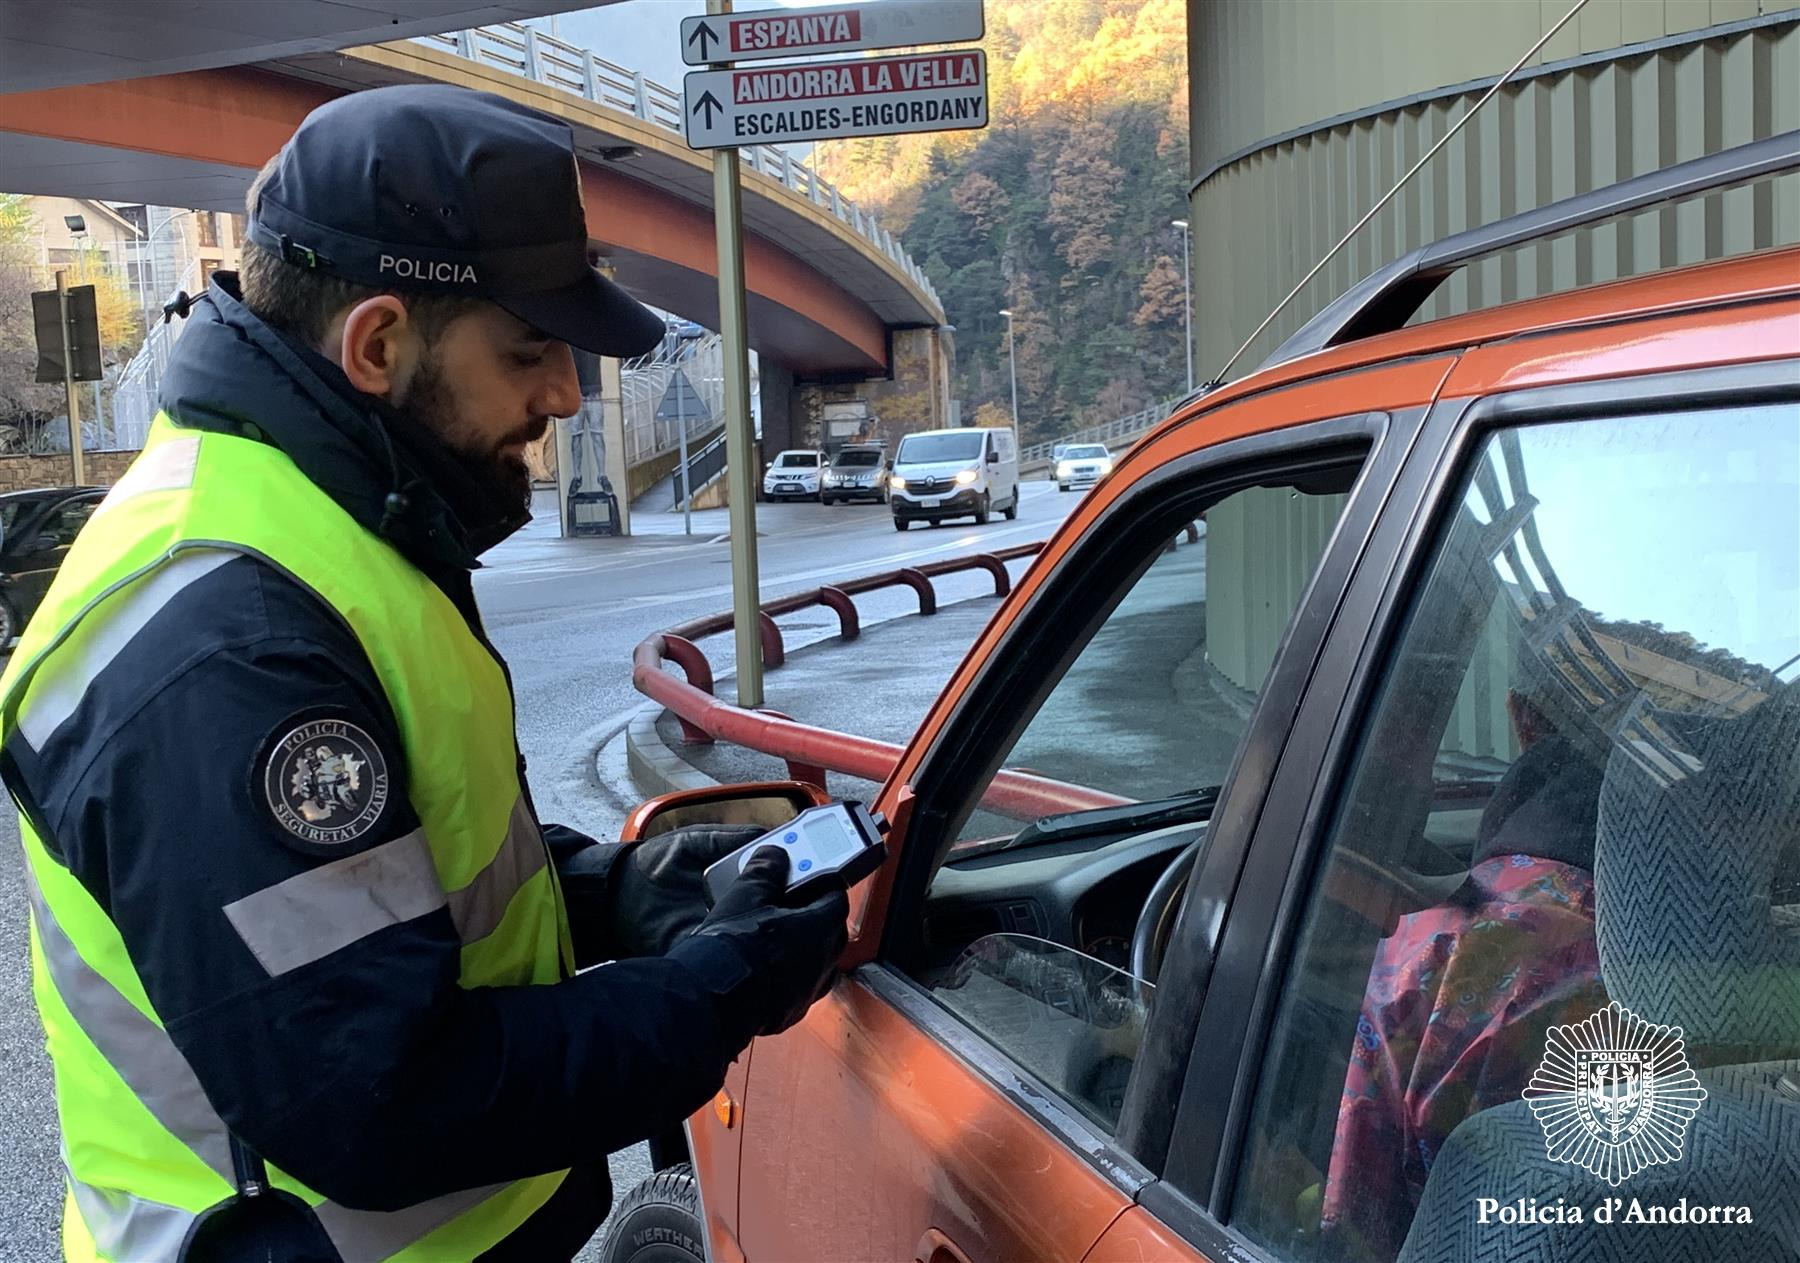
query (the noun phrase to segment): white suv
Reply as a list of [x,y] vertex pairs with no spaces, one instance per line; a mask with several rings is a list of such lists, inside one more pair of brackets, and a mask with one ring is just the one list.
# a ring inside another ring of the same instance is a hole
[[779,452],[766,469],[762,486],[764,500],[795,499],[821,499],[821,476],[825,461],[822,452],[806,449],[792,449]]

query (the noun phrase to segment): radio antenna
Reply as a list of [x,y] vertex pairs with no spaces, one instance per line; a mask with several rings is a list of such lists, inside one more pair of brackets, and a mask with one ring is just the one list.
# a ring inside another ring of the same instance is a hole
[[1432,147],[1359,219],[1272,310],[1203,389],[1210,390],[1218,387],[1234,365],[1298,294],[1319,274],[1344,246],[1386,206],[1399,192],[1487,103],[1509,80],[1585,7],[1588,0],[1577,0],[1572,8],[1542,35]]

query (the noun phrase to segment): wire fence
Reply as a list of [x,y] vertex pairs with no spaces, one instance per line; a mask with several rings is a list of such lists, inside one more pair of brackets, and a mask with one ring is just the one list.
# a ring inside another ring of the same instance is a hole
[[694,341],[678,342],[675,350],[627,363],[622,377],[622,409],[626,464],[632,467],[680,446],[678,419],[656,416],[679,366],[702,406],[684,420],[690,442],[716,428],[723,415],[724,400],[723,343],[716,333]]

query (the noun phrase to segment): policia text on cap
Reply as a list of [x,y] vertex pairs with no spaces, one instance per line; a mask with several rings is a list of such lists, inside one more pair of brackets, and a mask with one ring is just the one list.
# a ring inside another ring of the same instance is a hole
[[846,930],[842,890],[786,907],[784,855],[760,856],[709,915],[699,890],[704,867],[748,839],[745,830],[686,830],[623,849],[537,822],[516,744],[510,678],[483,631],[469,579],[478,555],[526,521],[525,445],[580,404],[571,346],[615,357],[642,353],[662,335],[662,322],[591,269],[571,134],[566,124],[496,98],[443,85],[355,93],[313,112],[257,182],[241,279],[216,274],[179,343],[148,445],[80,536],[0,683],[0,771],[21,809],[40,1008],[55,1069],[69,1184],[64,1244],[69,1260],[566,1260],[591,1236],[610,1204],[607,1151],[669,1129],[706,1102],[751,1037],[788,1028],[828,984]]

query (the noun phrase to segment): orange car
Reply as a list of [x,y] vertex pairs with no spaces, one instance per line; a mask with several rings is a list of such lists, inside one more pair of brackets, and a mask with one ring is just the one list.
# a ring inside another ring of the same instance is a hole
[[[852,893],[852,937],[837,987],[791,1032],[755,1043],[651,1183],[622,1203],[609,1258],[948,1263],[1699,1258],[1757,1263],[1800,1255],[1800,250],[1775,250],[1408,326],[1445,277],[1495,250],[1800,165],[1799,132],[1654,174],[1424,248],[1352,289],[1250,377],[1193,399],[1131,449],[1061,529],[971,649],[871,806],[892,821],[887,865]],[[786,812],[817,793],[791,784],[725,787],[648,803],[633,819],[646,832],[733,801]],[[1031,784],[1076,786],[1113,806],[1033,811]]]

